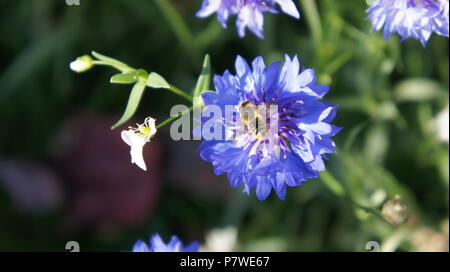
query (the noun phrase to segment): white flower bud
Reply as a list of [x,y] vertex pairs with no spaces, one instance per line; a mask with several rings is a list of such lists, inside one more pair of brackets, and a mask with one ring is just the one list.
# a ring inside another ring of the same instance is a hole
[[87,55],[79,57],[76,60],[71,62],[70,65],[70,69],[78,73],[84,72],[92,68],[93,64],[93,61],[91,57]]

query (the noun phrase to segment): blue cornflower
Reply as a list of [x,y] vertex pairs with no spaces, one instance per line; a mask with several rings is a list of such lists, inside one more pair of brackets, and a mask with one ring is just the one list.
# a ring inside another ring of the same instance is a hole
[[[330,138],[341,130],[337,127],[331,124],[337,110],[336,106],[320,100],[329,90],[329,86],[317,84],[314,70],[301,68],[296,55],[292,60],[286,55],[283,67],[278,61],[266,67],[262,57],[256,57],[251,66],[239,55],[235,62],[236,76],[227,71],[222,76],[216,75],[214,79],[216,92],[204,92],[202,96],[205,106],[202,116],[209,116],[205,111],[210,112],[209,106],[219,108],[225,113],[230,106],[234,109],[233,115],[227,114],[215,120],[212,128],[223,128],[223,139],[204,140],[199,147],[198,151],[201,158],[212,163],[216,175],[227,174],[232,188],[244,184],[244,193],[249,194],[251,189],[255,187],[258,200],[265,200],[273,188],[281,200],[285,198],[287,186],[300,186],[305,180],[319,177],[319,171],[325,170],[324,161],[326,153],[334,153],[335,144]],[[267,108],[276,107],[276,112],[264,114]],[[211,122],[203,117],[202,123]],[[243,114],[254,110],[256,114]],[[240,130],[236,130],[236,124],[240,124]],[[205,125],[201,133],[205,133]]]
[[294,3],[290,0],[204,0],[201,9],[195,14],[199,17],[207,17],[216,12],[218,20],[225,29],[227,26],[227,20],[230,15],[237,15],[237,27],[239,36],[244,38],[246,26],[250,30],[257,36],[262,39],[263,37],[263,25],[264,21],[262,13],[266,12],[277,13],[276,4],[278,4],[283,12],[299,19],[300,15]]
[[420,41],[424,47],[433,32],[439,35],[449,37],[449,0],[377,0],[367,9],[368,17],[372,23],[372,31],[379,31],[384,25],[384,39],[387,39],[392,33],[397,32],[403,39],[413,38]]
[[172,236],[170,242],[166,245],[159,235],[160,234],[156,234],[151,237],[149,245],[147,245],[143,240],[139,240],[135,243],[133,247],[132,252],[197,252],[199,246],[198,242],[194,242],[189,245],[185,247],[177,236]]

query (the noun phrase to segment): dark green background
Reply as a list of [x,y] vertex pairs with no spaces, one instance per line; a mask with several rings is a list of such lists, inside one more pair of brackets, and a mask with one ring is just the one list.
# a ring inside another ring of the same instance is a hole
[[[449,65],[448,38],[433,35],[425,49],[415,40],[400,41],[398,34],[384,41],[379,33],[370,32],[370,22],[365,19],[366,1],[339,0],[295,1],[302,16],[299,21],[285,15],[265,14],[265,40],[259,40],[249,31],[244,39],[238,39],[234,24],[235,18],[230,19],[228,29],[224,30],[214,18],[199,19],[194,16],[201,4],[200,0],[171,0],[169,7],[164,0],[123,0],[97,1],[81,0],[81,6],[67,6],[63,0],[2,0],[0,4],[0,158],[10,160],[23,159],[37,161],[54,166],[49,149],[68,118],[77,112],[86,110],[93,114],[120,115],[124,109],[130,86],[109,84],[109,77],[114,73],[110,68],[96,67],[87,73],[78,75],[68,68],[71,61],[94,50],[123,61],[132,66],[156,72],[186,91],[193,88],[205,53],[210,54],[214,73],[221,73],[226,69],[232,70],[237,53],[250,61],[261,54],[267,63],[284,59],[284,54],[298,55],[303,66],[315,69],[319,83],[330,84],[332,89],[324,99],[340,106],[334,123],[345,128],[335,139],[339,154],[331,156],[326,166],[358,204],[377,207],[382,203],[370,202],[376,192],[389,198],[398,193],[410,209],[412,219],[406,224],[394,226],[358,208],[346,197],[339,197],[329,190],[320,179],[308,182],[298,188],[289,188],[286,200],[282,202],[272,194],[266,202],[259,202],[254,195],[248,196],[241,194],[241,189],[228,190],[224,201],[208,195],[208,189],[187,190],[175,185],[184,180],[172,180],[163,166],[158,203],[152,212],[137,225],[124,227],[119,224],[106,228],[81,227],[71,232],[62,231],[62,223],[71,204],[71,197],[66,197],[58,207],[37,214],[24,212],[14,204],[14,198],[0,185],[0,251],[63,251],[66,240],[80,241],[82,251],[101,250],[114,251],[129,250],[134,242],[158,231],[166,239],[172,234],[178,234],[184,241],[203,240],[209,229],[233,224],[239,231],[240,250],[332,251],[364,251],[365,242],[372,240],[379,241],[382,246],[400,237],[394,249],[401,251],[418,250],[411,241],[411,233],[423,226],[448,235],[448,145],[440,142],[430,127],[431,119],[448,104]],[[138,120],[148,115],[155,116],[160,120],[168,116],[170,107],[184,101],[162,91],[147,90],[138,112]],[[213,170],[193,153],[182,154],[185,164],[200,165],[209,173]],[[174,144],[168,137],[168,126],[158,136],[164,152]],[[210,183],[229,189],[225,178],[209,178]],[[177,159],[176,151],[164,155],[163,165]],[[63,186],[65,195],[71,196],[70,186]],[[319,17],[314,16],[314,1],[317,5]]]

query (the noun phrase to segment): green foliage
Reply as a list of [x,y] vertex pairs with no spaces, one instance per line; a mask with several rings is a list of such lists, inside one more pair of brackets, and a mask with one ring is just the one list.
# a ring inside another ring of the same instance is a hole
[[146,81],[142,80],[139,80],[133,87],[130,94],[124,114],[122,116],[118,122],[112,126],[112,129],[114,129],[128,121],[134,114],[136,111],[140,102],[142,96],[144,92],[146,84]]
[[155,88],[160,88],[169,89],[170,87],[170,86],[164,78],[156,73],[152,72],[148,77],[146,84],[148,87]]
[[[0,75],[0,158],[26,158],[32,160],[51,161],[54,140],[74,113],[87,110],[94,114],[119,114],[128,98],[125,113],[113,127],[123,125],[133,114],[138,120],[149,115],[163,121],[169,114],[168,110],[173,104],[186,103],[190,96],[172,85],[182,86],[184,90],[193,90],[193,95],[210,90],[211,61],[216,73],[232,70],[237,53],[249,60],[261,54],[267,62],[283,60],[284,54],[298,55],[304,67],[314,68],[319,82],[332,86],[326,100],[339,105],[336,124],[345,128],[336,138],[338,154],[329,156],[327,171],[318,179],[289,190],[286,201],[280,201],[274,197],[263,203],[242,194],[241,188],[235,188],[227,200],[215,196],[209,186],[222,186],[218,191],[231,192],[226,179],[211,180],[196,190],[184,190],[184,185],[196,182],[198,176],[190,175],[189,169],[202,162],[193,151],[183,158],[183,179],[174,178],[170,173],[177,165],[172,153],[165,153],[164,174],[161,183],[164,188],[157,209],[135,228],[121,227],[54,237],[67,211],[65,207],[44,215],[16,214],[12,197],[0,185],[0,250],[64,250],[63,244],[69,240],[79,240],[83,250],[127,250],[136,239],[144,239],[154,232],[160,232],[164,236],[175,233],[187,240],[202,239],[207,231],[213,227],[231,224],[239,228],[239,241],[243,250],[338,251],[364,251],[365,242],[372,240],[380,241],[382,249],[402,251],[418,250],[411,241],[411,233],[423,226],[448,234],[449,153],[447,144],[441,142],[432,128],[433,119],[448,103],[449,69],[448,38],[433,35],[425,49],[415,39],[402,42],[396,34],[384,41],[380,32],[370,32],[370,24],[365,18],[366,1],[304,0],[295,1],[302,17],[299,21],[284,15],[266,14],[265,19],[265,40],[261,41],[249,33],[245,39],[238,38],[233,22],[224,30],[215,18],[199,19],[194,16],[202,1],[166,0],[149,1],[145,0],[82,1],[80,6],[66,6],[62,0],[41,1],[7,0],[0,3],[0,47],[2,52]],[[399,194],[410,210],[413,221],[396,227],[379,217],[378,211],[383,202]],[[93,52],[98,65],[108,64],[121,72],[113,76],[109,70],[97,67],[88,73],[76,74],[69,69],[69,62],[94,49],[152,72],[148,73],[106,56]],[[169,139],[161,139],[160,145],[175,146]],[[173,92],[180,96],[168,96],[163,92]],[[199,63],[206,54],[202,67]],[[141,99],[146,87],[148,92]]]
[[122,73],[113,75],[110,80],[111,83],[120,84],[130,84],[134,83],[139,80],[138,76],[136,72],[129,72],[127,73]]
[[209,86],[211,78],[211,64],[209,55],[205,55],[203,63],[201,72],[199,76],[194,90],[193,91],[193,96],[197,96],[201,94],[203,92],[209,90]]
[[211,64],[209,54],[205,55],[203,63],[201,72],[197,80],[197,82],[193,91],[192,90],[192,94],[195,100],[194,101],[194,107],[197,108],[201,108],[203,105],[203,101],[201,97],[200,96],[203,92],[208,91],[210,88],[211,74]]

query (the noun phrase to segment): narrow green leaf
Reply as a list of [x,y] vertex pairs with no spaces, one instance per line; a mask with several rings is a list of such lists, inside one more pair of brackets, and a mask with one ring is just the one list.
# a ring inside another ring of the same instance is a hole
[[110,57],[106,56],[94,51],[92,51],[92,55],[96,58],[102,61],[108,62],[111,63],[115,63],[121,65],[126,65],[126,64]]
[[3,67],[0,76],[0,101],[3,101],[16,92],[21,90],[24,85],[29,82],[30,78],[41,69],[43,64],[51,61],[60,48],[64,48],[67,44],[71,44],[76,32],[76,26],[70,27],[61,24],[60,28],[48,34],[37,39],[22,51],[14,56],[11,63],[8,67]]
[[114,129],[128,121],[134,114],[136,111],[146,86],[146,82],[141,80],[134,85],[132,90],[131,91],[127,105],[124,113],[120,119],[116,124],[112,126],[112,129]]
[[331,173],[326,170],[320,173],[320,178],[327,187],[334,193],[338,196],[342,197],[346,194],[345,190],[343,186]]
[[389,146],[389,138],[388,131],[385,124],[382,122],[378,122],[371,125],[368,129],[365,140],[365,146],[364,150],[366,157],[370,162],[377,163],[381,163],[384,159],[388,150]]
[[170,86],[164,78],[158,74],[154,72],[153,72],[148,76],[146,84],[148,87],[155,88],[160,88],[169,89],[170,87]]
[[198,78],[195,88],[192,93],[194,97],[199,95],[203,92],[208,90],[209,88],[210,79],[211,67],[210,58],[208,54],[206,54],[203,61],[202,70],[200,75]]
[[209,89],[211,73],[211,67],[210,58],[208,54],[206,54],[203,62],[201,74],[199,75],[195,88],[192,93],[194,98],[193,104],[195,109],[196,108],[200,108],[202,107],[204,102],[200,95]]
[[139,80],[138,76],[136,72],[130,72],[128,73],[120,73],[112,76],[110,80],[111,83],[120,84],[129,84],[137,82]]
[[110,57],[103,55],[94,51],[92,51],[92,55],[99,60],[109,64],[109,65],[113,66],[117,69],[121,71],[126,73],[127,72],[133,71],[134,69],[130,67],[126,64]]
[[161,13],[166,19],[168,23],[172,29],[175,35],[178,39],[186,51],[193,59],[197,59],[198,54],[198,50],[195,46],[195,40],[189,28],[187,23],[185,22],[183,17],[174,6],[171,1],[163,0],[155,0],[154,2],[159,9],[160,9]]
[[368,122],[366,121],[364,122],[359,124],[353,127],[349,132],[345,142],[343,150],[347,152],[350,152],[353,145],[355,141],[360,134],[364,127],[365,128],[368,124]]

